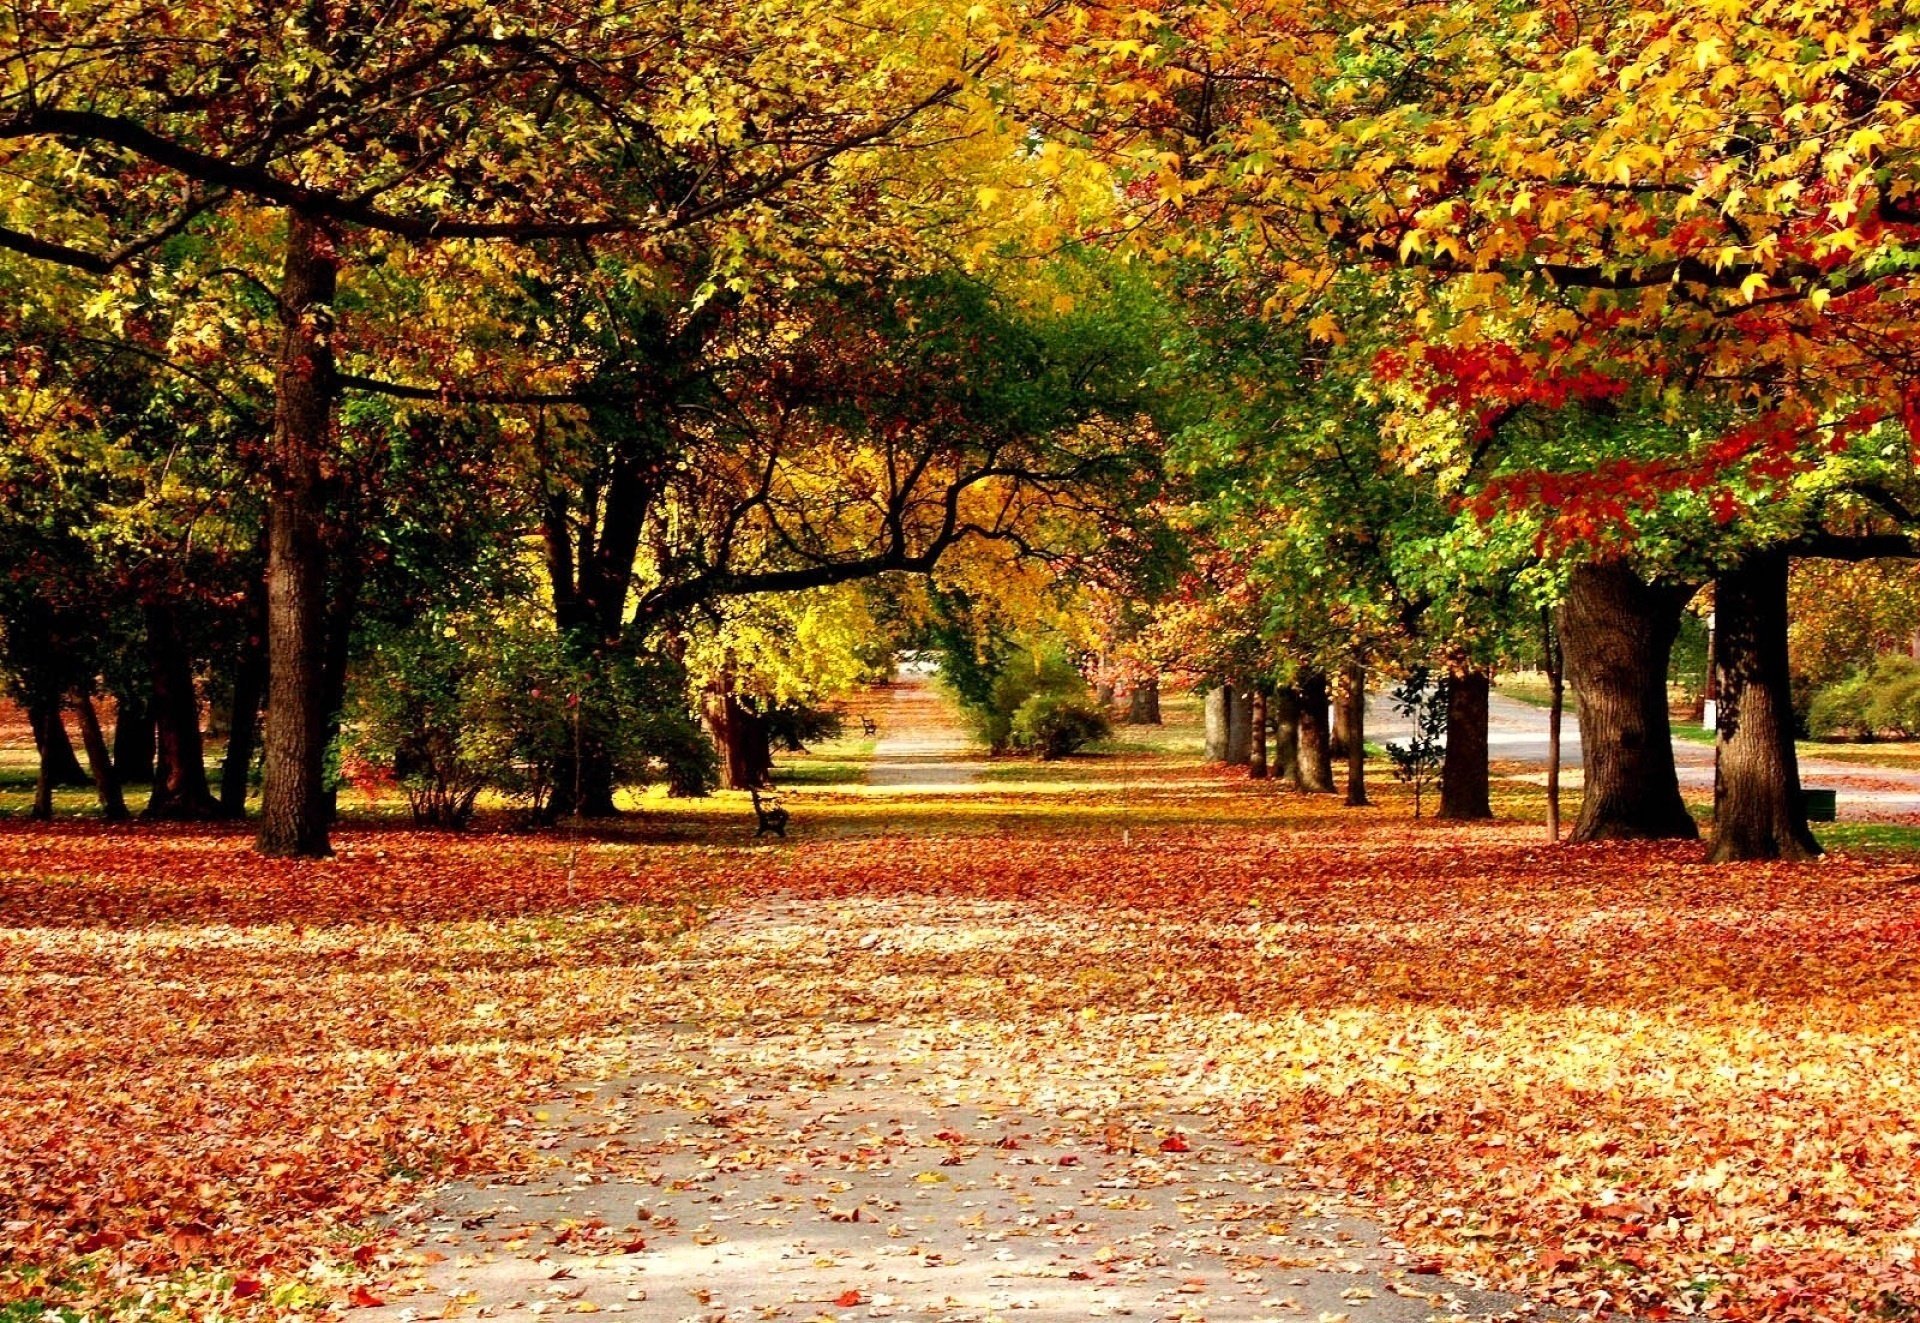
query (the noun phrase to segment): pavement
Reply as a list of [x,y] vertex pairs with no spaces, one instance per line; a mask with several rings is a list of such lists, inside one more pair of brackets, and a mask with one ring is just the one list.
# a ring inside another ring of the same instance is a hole
[[[1041,1093],[1016,1100],[980,1045],[931,1028],[886,1027],[833,1017],[745,1033],[690,1023],[667,1027],[636,1047],[648,1065],[621,1080],[577,1086],[540,1117],[530,1141],[553,1159],[546,1171],[445,1185],[398,1216],[406,1266],[375,1307],[353,1312],[366,1323],[609,1312],[658,1323],[846,1323],[889,1318],[966,1323],[1049,1323],[1108,1318],[1153,1323],[1418,1323],[1426,1320],[1505,1317],[1526,1308],[1520,1299],[1431,1275],[1330,1190],[1314,1188],[1236,1140],[1202,1097],[1170,1085],[1078,1078],[1070,1056],[1049,1069]],[[913,898],[881,905],[766,903],[724,914],[666,977],[692,979],[820,949],[824,932],[867,951],[897,943],[902,953],[1017,921],[1006,904]]]
[[[842,984],[849,961],[877,961],[901,982],[939,953],[1010,942],[1037,926],[1078,922],[1016,902],[915,896],[747,903],[721,913],[657,970],[652,1018],[629,1025],[620,1078],[581,1081],[535,1115],[527,1145],[547,1159],[539,1169],[440,1185],[393,1219],[403,1247],[393,1276],[353,1318],[371,1323],[609,1313],[660,1323],[851,1323],[887,1319],[972,1323],[1058,1323],[1099,1318],[1158,1323],[1401,1323],[1509,1316],[1530,1308],[1521,1299],[1432,1275],[1343,1199],[1238,1141],[1224,1112],[1221,1077],[1201,1047],[1172,1046],[1152,1071],[1118,1067],[1024,1039],[1017,1025],[911,1015]],[[923,676],[905,675],[889,693],[872,782],[931,794],[969,781],[974,753]]]

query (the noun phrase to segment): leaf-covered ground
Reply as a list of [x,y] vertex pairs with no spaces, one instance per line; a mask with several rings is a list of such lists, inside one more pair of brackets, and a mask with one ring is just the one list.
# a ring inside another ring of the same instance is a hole
[[[794,791],[795,840],[754,845],[743,804],[657,805],[617,833],[428,835],[369,820],[340,835],[341,857],[319,865],[256,860],[235,831],[0,824],[0,1319],[38,1319],[45,1306],[206,1316],[350,1306],[373,1298],[395,1271],[381,1215],[444,1181],[549,1163],[535,1116],[566,1082],[618,1077],[666,1033],[750,1034],[833,1020],[942,1034],[1008,1096],[1134,1106],[1178,1071],[1184,1096],[1309,1178],[1350,1188],[1423,1265],[1573,1306],[1747,1317],[1909,1316],[1920,1299],[1920,883],[1910,856],[1865,848],[1810,868],[1703,867],[1697,845],[1548,850],[1533,820],[1470,828],[1414,822],[1398,790],[1377,784],[1380,807],[1355,812],[1200,768],[1178,729],[1136,736],[1134,751],[936,789],[822,784]],[[723,962],[682,958],[713,915],[789,901],[821,917],[811,939]],[[858,940],[916,897],[951,903],[955,927],[911,940]],[[1512,785],[1501,810],[1537,815],[1530,787]]]

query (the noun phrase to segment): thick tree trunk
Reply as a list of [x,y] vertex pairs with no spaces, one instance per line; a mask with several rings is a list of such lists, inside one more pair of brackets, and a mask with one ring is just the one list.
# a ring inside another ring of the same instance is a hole
[[1136,681],[1129,690],[1127,712],[1125,718],[1126,724],[1161,724],[1158,677],[1154,676]]
[[1253,699],[1250,691],[1244,686],[1233,686],[1230,690],[1226,756],[1225,761],[1231,766],[1249,766],[1251,759]]
[[1578,695],[1585,787],[1582,806],[1571,840],[1698,838],[1698,829],[1679,793],[1665,687],[1670,653],[1691,586],[1648,584],[1624,564],[1617,563],[1579,565],[1573,572],[1561,619],[1567,671]]
[[34,701],[28,704],[28,717],[42,776],[54,787],[78,787],[88,785],[89,779],[80,764],[59,712],[58,703]]
[[1251,742],[1249,764],[1250,777],[1254,779],[1265,779],[1269,775],[1267,730],[1268,720],[1268,700],[1264,691],[1254,690],[1251,696]]
[[1714,862],[1780,859],[1802,861],[1822,853],[1807,824],[1794,746],[1788,663],[1788,556],[1780,550],[1751,554],[1737,566],[1718,575],[1715,582],[1717,718],[1715,808],[1709,859]]
[[1336,697],[1333,708],[1328,744],[1329,754],[1335,761],[1348,756],[1350,745],[1350,713],[1347,704]]
[[732,693],[710,694],[707,707],[709,724],[720,755],[722,783],[725,788],[736,790],[764,788],[769,785],[772,765],[771,750],[765,718],[749,709]]
[[250,594],[247,638],[243,641],[232,687],[228,741],[222,767],[219,801],[222,812],[232,818],[244,817],[248,795],[251,766],[256,747],[260,711],[267,680],[267,647],[264,584],[261,592]]
[[109,822],[125,821],[129,816],[121,786],[92,697],[84,692],[75,696],[74,704],[81,728],[83,743],[98,801],[104,817]]
[[1204,757],[1208,762],[1223,763],[1227,761],[1229,752],[1232,691],[1230,686],[1217,685],[1207,691],[1204,697]]
[[1489,700],[1490,678],[1485,671],[1472,670],[1451,678],[1449,684],[1446,741],[1441,777],[1441,802],[1438,816],[1443,819],[1472,820],[1492,818],[1489,789]]
[[323,671],[326,560],[322,531],[324,508],[323,461],[331,449],[335,392],[333,359],[329,339],[338,272],[332,241],[312,218],[290,214],[280,299],[283,326],[276,377],[277,404],[269,455],[268,614],[269,672],[261,817],[257,848],[266,855],[324,857],[331,853],[324,770],[328,716]]
[[1348,668],[1343,680],[1343,701],[1340,708],[1346,713],[1347,807],[1367,806],[1369,802],[1365,787],[1365,727],[1366,681],[1364,668],[1356,664]]
[[115,770],[122,785],[151,783],[156,752],[154,725],[149,704],[144,693],[123,693],[115,693],[115,715],[113,739],[113,758]]
[[1302,672],[1297,686],[1299,713],[1297,724],[1298,752],[1295,767],[1295,785],[1301,791],[1311,793],[1334,793],[1334,788],[1328,722],[1328,683],[1324,674],[1316,671]]
[[1274,730],[1274,746],[1271,764],[1271,776],[1276,779],[1285,779],[1299,783],[1299,738],[1300,706],[1297,694],[1291,687],[1277,690],[1268,702]]
[[174,604],[160,601],[146,607],[145,618],[157,744],[155,772],[151,795],[142,815],[146,819],[196,821],[218,816],[219,808],[211,793],[205,769],[200,706],[191,663]]

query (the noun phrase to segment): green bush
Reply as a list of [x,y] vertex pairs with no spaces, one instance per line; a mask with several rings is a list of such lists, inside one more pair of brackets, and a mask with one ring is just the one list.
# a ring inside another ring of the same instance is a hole
[[1807,723],[1810,734],[1816,738],[1867,737],[1873,733],[1866,714],[1868,692],[1866,675],[1856,675],[1815,691],[1808,708]]
[[714,783],[713,753],[687,706],[684,671],[664,660],[626,657],[578,658],[549,628],[481,616],[436,614],[381,638],[354,675],[344,736],[348,765],[360,768],[357,779],[386,773],[404,793],[417,823],[456,829],[469,822],[480,793],[490,789],[522,801],[537,818],[547,814],[558,780],[580,750],[591,748],[610,761],[617,784],[634,785],[664,778],[678,791],[701,794]]
[[972,698],[955,686],[964,710],[977,736],[996,753],[1018,748],[1048,758],[1059,757],[1108,732],[1108,722],[1080,671],[1062,653],[1025,650],[1012,654],[976,691],[984,697]]
[[1111,724],[1107,713],[1088,696],[1054,689],[1031,694],[1016,710],[1009,722],[1011,743],[1015,747],[1035,754],[1045,761],[1067,756],[1086,744],[1105,737],[1110,733]]
[[1920,660],[1900,654],[1880,657],[1870,669],[1816,691],[1809,704],[1808,721],[1810,732],[1817,737],[1855,736],[1869,739],[1886,734],[1905,739],[1920,733]]

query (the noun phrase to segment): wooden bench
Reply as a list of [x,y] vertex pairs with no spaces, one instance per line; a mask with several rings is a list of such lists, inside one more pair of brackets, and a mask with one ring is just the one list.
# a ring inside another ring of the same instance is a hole
[[861,715],[860,719],[863,735],[870,737],[877,735],[877,724],[869,715]]
[[791,813],[779,802],[778,795],[771,791],[763,792],[758,788],[753,788],[750,793],[757,822],[755,837],[771,833],[784,839]]

